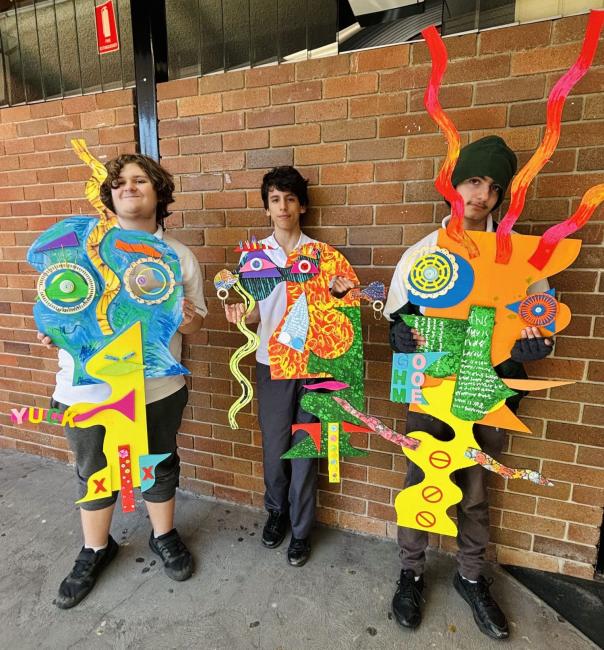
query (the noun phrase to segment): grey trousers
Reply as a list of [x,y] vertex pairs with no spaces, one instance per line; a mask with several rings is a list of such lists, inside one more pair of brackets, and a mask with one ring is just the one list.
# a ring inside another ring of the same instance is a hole
[[[176,436],[181,423],[182,415],[188,399],[188,388],[184,386],[178,391],[158,401],[147,404],[146,409],[149,449],[149,454],[171,453],[169,457],[157,465],[155,472],[155,484],[141,495],[146,502],[160,503],[168,501],[175,495],[180,473],[180,461],[177,451]],[[77,482],[77,497],[81,498],[87,493],[87,482],[90,476],[107,465],[107,460],[103,452],[103,442],[105,434],[105,428],[99,424],[91,427],[80,428],[65,426],[65,432],[69,445],[75,456],[75,467]],[[117,500],[118,490],[109,496],[79,504],[80,509],[92,511],[103,509],[112,505]],[[68,407],[51,399],[51,407],[63,411]]]
[[[459,572],[467,579],[476,580],[481,574],[484,566],[486,549],[489,539],[489,521],[488,498],[486,482],[488,472],[479,465],[474,466],[453,472],[454,480],[463,493],[463,498],[457,506],[458,546],[457,560]],[[398,527],[398,541],[403,569],[412,569],[417,576],[423,574],[425,562],[425,550],[428,544],[428,533],[417,529]],[[425,414],[421,414],[409,411],[407,418],[406,433],[416,430],[426,431],[439,440],[451,440],[452,434],[450,427],[441,421]],[[505,439],[505,430],[476,424],[472,429],[477,442],[486,453],[496,456],[502,451]],[[407,471],[405,487],[419,484],[424,478],[424,472],[415,464],[407,460]]]
[[281,460],[280,456],[308,435],[301,429],[293,436],[291,430],[292,424],[318,422],[317,418],[300,407],[300,401],[305,393],[304,384],[313,382],[305,379],[271,380],[270,367],[257,362],[257,393],[259,408],[259,420],[262,436],[265,494],[265,509],[289,514],[293,537],[298,538],[305,538],[309,536],[315,517],[318,464],[318,459],[303,459]]

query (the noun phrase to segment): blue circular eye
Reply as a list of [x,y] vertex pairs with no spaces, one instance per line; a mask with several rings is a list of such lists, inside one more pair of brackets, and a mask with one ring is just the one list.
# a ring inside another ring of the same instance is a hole
[[253,271],[258,271],[262,270],[263,266],[263,263],[261,258],[253,258],[250,262],[250,266]]

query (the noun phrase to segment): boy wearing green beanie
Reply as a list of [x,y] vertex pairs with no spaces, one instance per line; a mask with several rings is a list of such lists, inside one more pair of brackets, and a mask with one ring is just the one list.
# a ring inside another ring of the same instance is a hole
[[[475,621],[482,632],[495,639],[506,639],[510,634],[505,616],[488,591],[490,583],[482,574],[489,537],[489,518],[486,473],[479,465],[455,472],[455,479],[464,496],[457,507],[458,523],[458,570],[454,579],[455,588],[471,607]],[[516,155],[499,136],[487,136],[462,148],[451,181],[464,200],[464,230],[494,232],[497,226],[491,213],[500,206],[517,167]],[[402,568],[397,590],[393,598],[392,609],[395,618],[402,627],[416,628],[420,625],[425,551],[428,544],[428,532],[398,526],[398,538]],[[419,314],[424,311],[409,302],[403,278],[407,260],[417,249],[436,245],[438,234],[437,230],[411,247],[404,253],[395,270],[384,312],[390,322],[390,345],[395,352],[413,353],[418,345],[425,342],[416,330],[409,328],[399,316],[405,314]],[[542,338],[537,328],[526,328],[512,350],[511,358],[495,369],[501,377],[527,378],[521,362],[544,358],[552,351],[552,340]],[[451,439],[450,428],[443,422],[426,414],[408,411],[406,432],[422,430],[441,440]],[[496,457],[502,450],[505,440],[505,430],[474,423],[473,431],[476,440],[486,453]],[[418,484],[424,477],[423,471],[408,459],[405,487]],[[544,292],[550,287],[544,279],[528,287],[528,293]],[[507,402],[513,410],[517,409],[521,396],[516,395]],[[446,216],[441,224],[445,228],[451,216]]]

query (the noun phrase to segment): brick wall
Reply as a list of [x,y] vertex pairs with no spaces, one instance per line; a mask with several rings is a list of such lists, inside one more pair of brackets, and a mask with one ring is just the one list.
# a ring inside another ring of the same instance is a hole
[[[230,353],[244,341],[235,328],[227,326],[211,282],[215,272],[236,262],[232,247],[238,240],[270,232],[257,189],[264,171],[275,164],[296,164],[311,181],[311,208],[306,218],[307,233],[337,246],[355,266],[362,281],[389,280],[403,249],[435,228],[447,211],[432,183],[446,149],[443,139],[423,109],[423,91],[431,68],[425,44],[412,44],[298,63],[169,82],[158,87],[162,163],[175,174],[178,196],[170,222],[172,233],[193,248],[203,268],[210,311],[204,330],[185,341],[186,362],[192,372],[190,401],[180,439],[184,487],[199,493],[262,507],[262,465],[255,403],[238,416],[242,430],[230,430],[226,413],[239,388],[228,368]],[[503,460],[513,465],[539,468],[557,484],[550,489],[490,477],[492,504],[492,559],[585,577],[592,577],[604,501],[604,443],[602,385],[604,379],[602,245],[604,212],[600,209],[580,234],[585,246],[574,266],[551,281],[573,312],[573,323],[557,339],[555,357],[531,365],[531,376],[574,380],[575,384],[534,394],[523,402],[520,413],[536,435],[512,435]],[[34,276],[23,260],[28,244],[57,217],[89,209],[81,198],[86,170],[66,147],[69,138],[83,133],[95,155],[133,149],[132,104],[129,90],[0,111],[0,236],[3,301],[0,305],[3,385],[0,395],[3,413],[14,404],[43,404],[51,389],[55,355],[36,346],[30,306],[34,295]],[[538,145],[544,130],[545,103],[549,90],[578,54],[586,19],[580,16],[446,39],[450,60],[440,99],[467,142],[492,132],[503,135],[524,163]],[[566,103],[560,146],[531,189],[519,231],[537,234],[571,214],[586,188],[604,181],[603,50],[601,46],[593,66]],[[322,464],[318,517],[324,523],[379,535],[395,535],[393,500],[404,482],[405,458],[380,436],[355,435],[354,445],[370,450],[368,458],[343,460],[341,484],[329,485]],[[367,410],[397,430],[404,430],[404,408],[388,402],[390,365],[386,322],[373,320],[369,308],[364,308]],[[66,459],[65,441],[56,428],[15,429],[4,415],[0,444]],[[454,540],[434,537],[433,543],[451,551]],[[252,377],[252,359],[243,366]]]

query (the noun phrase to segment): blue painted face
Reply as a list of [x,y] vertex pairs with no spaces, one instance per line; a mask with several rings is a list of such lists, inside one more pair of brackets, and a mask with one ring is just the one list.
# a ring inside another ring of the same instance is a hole
[[177,254],[167,244],[146,232],[112,228],[102,237],[98,246],[93,245],[91,234],[100,221],[96,217],[78,216],[68,218],[54,225],[39,236],[28,251],[27,261],[41,273],[38,283],[38,300],[34,307],[34,317],[39,330],[49,336],[57,346],[69,352],[75,363],[74,385],[98,383],[85,372],[86,363],[94,354],[135,322],[140,321],[142,326],[145,378],[189,373],[171,354],[168,345],[182,319],[181,305],[183,294],[180,266]]

